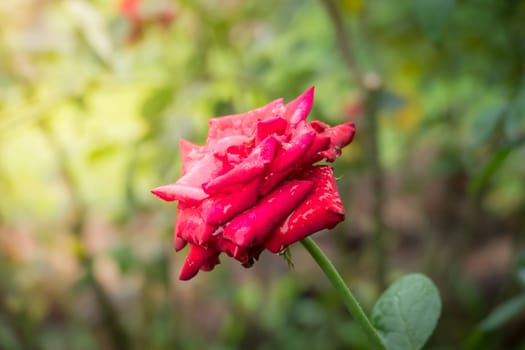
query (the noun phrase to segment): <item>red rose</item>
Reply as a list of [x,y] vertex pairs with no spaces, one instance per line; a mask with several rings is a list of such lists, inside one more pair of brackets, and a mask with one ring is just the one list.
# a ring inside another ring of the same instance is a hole
[[194,145],[184,140],[179,141],[182,154],[182,176],[174,183],[153,189],[152,193],[167,201],[178,200],[178,213],[175,228],[175,250],[179,250],[189,243],[189,252],[179,277],[182,281],[190,279],[200,270],[211,270],[218,262],[221,251],[235,258],[248,268],[265,248],[276,254],[291,244],[323,229],[332,228],[344,219],[344,209],[338,193],[332,168],[326,165],[313,165],[322,160],[333,162],[341,153],[341,149],[352,141],[355,130],[354,124],[347,123],[331,127],[319,121],[305,122],[312,105],[314,88],[312,87],[292,102],[284,104],[281,98],[260,108],[240,114],[211,119],[208,137],[204,146]]

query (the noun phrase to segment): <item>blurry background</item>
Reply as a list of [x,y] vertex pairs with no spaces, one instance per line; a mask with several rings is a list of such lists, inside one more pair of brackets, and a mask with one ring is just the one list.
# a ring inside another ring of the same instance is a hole
[[525,231],[525,2],[516,0],[414,0],[410,1],[316,0],[263,1],[213,0],[0,0],[0,349],[367,349],[365,337],[345,309],[337,295],[299,244],[291,249],[295,266],[291,271],[282,257],[265,253],[249,271],[225,256],[212,273],[201,273],[188,283],[176,280],[185,253],[175,254],[171,246],[175,206],[152,197],[148,189],[176,180],[180,167],[178,143],[180,136],[199,144],[205,140],[208,118],[250,110],[282,96],[289,101],[310,86],[316,85],[316,99],[310,118],[333,124],[350,120],[357,124],[357,138],[334,165],[348,218],[334,230],[313,236],[335,263],[368,312],[386,285],[404,273],[422,271],[438,284],[444,304],[440,321],[427,349],[525,349]]

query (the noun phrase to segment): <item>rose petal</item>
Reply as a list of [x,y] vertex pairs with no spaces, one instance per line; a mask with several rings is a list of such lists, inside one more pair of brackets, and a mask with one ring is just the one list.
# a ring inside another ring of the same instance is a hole
[[175,251],[179,251],[181,250],[187,245],[187,241],[180,237],[177,237],[175,234],[174,241],[174,247]]
[[314,93],[314,87],[312,86],[301,95],[292,101],[287,104],[286,103],[284,117],[289,121],[292,126],[306,119],[311,109],[313,103]]
[[264,179],[259,190],[260,195],[266,195],[290,173],[301,164],[301,159],[310,147],[315,137],[315,133],[312,131],[306,131],[299,134],[291,141],[289,146],[285,149],[281,149],[277,154],[275,158],[269,166],[267,170],[267,175]]
[[235,244],[241,247],[247,247],[256,245],[262,242],[269,233],[289,215],[292,210],[296,207],[312,188],[312,181],[293,180],[283,184],[271,193],[259,201],[256,206],[238,215],[225,226],[223,234],[223,238],[230,240]]
[[274,158],[277,142],[275,138],[271,136],[269,136],[253,150],[251,154],[239,164],[226,173],[216,177],[203,185],[203,190],[209,194],[213,194],[226,191],[235,185],[247,183],[262,173],[266,165]]
[[327,129],[331,126],[323,122],[316,120],[313,121],[309,122],[308,125],[310,127],[319,133],[321,133],[325,131]]
[[247,136],[239,135],[225,137],[219,140],[207,151],[213,153],[217,156],[224,156],[227,152],[231,152],[232,149],[240,149],[244,150],[246,148],[246,144],[248,140]]
[[220,262],[219,258],[220,252],[216,252],[216,254],[211,256],[206,262],[201,265],[200,270],[205,271],[211,271],[216,265],[220,264]]
[[202,216],[207,223],[217,225],[223,224],[229,220],[235,215],[253,206],[257,202],[258,188],[260,180],[256,178],[238,190],[230,193],[219,193],[203,201],[201,208],[202,208]]
[[303,173],[301,177],[302,179],[313,181],[313,189],[309,194],[287,218],[283,223],[272,232],[264,243],[265,247],[273,253],[279,252],[291,244],[323,229],[328,229],[332,228],[344,219],[344,208],[338,192],[332,168],[328,166],[317,166],[311,168]]
[[151,193],[162,199],[166,201],[171,201],[178,200],[190,203],[198,202],[202,200],[208,196],[200,187],[196,187],[181,185],[174,183],[175,184],[164,185],[151,190]]
[[242,264],[247,263],[250,259],[249,251],[247,247],[240,247],[236,245],[231,241],[223,238],[224,237],[218,237],[214,243],[214,248],[219,251],[223,252],[230,256],[234,258]]
[[204,267],[209,270],[218,262],[218,258],[219,252],[212,249],[207,249],[196,245],[190,244],[189,251],[179,275],[179,280],[188,280],[196,275],[200,268]]
[[282,114],[284,108],[283,105],[283,99],[277,99],[264,106],[244,113],[215,118],[209,120],[209,124],[210,126],[206,143],[208,145],[213,145],[216,141],[228,136],[236,135],[253,136],[258,121],[261,121]]
[[260,255],[265,248],[263,245],[255,245],[257,246],[249,247],[248,250],[248,255],[249,257],[247,261],[243,262],[242,261],[242,266],[246,268],[248,268],[252,267],[256,260],[258,260]]
[[203,245],[211,238],[212,234],[217,228],[216,226],[206,223],[201,214],[199,207],[186,207],[180,203],[178,205],[178,213],[175,228],[175,236],[183,239],[188,242],[198,245]]
[[187,185],[195,187],[200,187],[204,183],[215,177],[220,174],[224,167],[223,162],[212,154],[206,154],[203,158],[195,162],[189,167],[187,172],[175,183],[181,185]]
[[206,154],[203,158],[196,161],[187,169],[185,169],[186,173],[180,178],[175,183],[158,187],[150,191],[163,200],[170,201],[178,200],[184,202],[193,204],[202,200],[208,196],[202,189],[202,184],[215,177],[223,171],[224,167],[223,163],[211,154]]
[[309,149],[304,155],[302,165],[310,165],[315,163],[323,158],[320,153],[324,151],[330,147],[331,141],[329,136],[317,134]]
[[326,129],[322,134],[330,137],[331,141],[330,147],[325,151],[321,152],[320,155],[328,161],[332,162],[341,155],[341,149],[347,145],[352,141],[355,134],[355,124],[351,123],[344,123],[331,128]]
[[272,172],[268,170],[269,174],[264,177],[262,184],[259,189],[259,194],[264,195],[267,193],[281,181],[288,176],[293,176],[294,172],[301,171],[301,167],[311,165],[324,158],[321,153],[330,146],[331,141],[329,137],[317,134],[314,138],[309,147],[294,164],[285,171],[279,172]]
[[298,135],[292,140],[291,140],[290,144],[286,149],[282,149],[276,156],[268,168],[268,172],[278,172],[285,171],[297,163],[310,147],[315,137],[315,133],[310,131],[306,131]]
[[256,132],[256,143],[259,143],[267,137],[271,135],[282,135],[286,130],[288,124],[287,120],[281,117],[274,117],[259,122],[257,123]]
[[231,257],[232,257],[241,263],[244,267],[248,268],[252,266],[254,262],[258,259],[260,255],[265,248],[263,245],[257,245],[249,247],[243,247],[236,245],[232,242],[226,239],[220,238],[215,242],[214,248],[218,251],[224,252]]
[[194,144],[184,139],[179,139],[179,147],[181,154],[182,166],[182,170],[181,174],[184,175],[189,167],[195,162],[201,159],[206,155],[203,152],[203,147]]

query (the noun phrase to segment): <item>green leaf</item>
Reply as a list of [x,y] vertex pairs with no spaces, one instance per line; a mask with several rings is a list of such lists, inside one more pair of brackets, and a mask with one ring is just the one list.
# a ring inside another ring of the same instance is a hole
[[379,94],[379,104],[383,109],[388,110],[395,110],[399,109],[405,105],[407,101],[402,97],[395,93],[387,90],[386,89],[382,89]]
[[[505,137],[508,141],[512,141],[519,137],[520,127],[523,119],[523,114],[519,112],[515,106],[512,106],[509,111],[504,121],[504,133]],[[521,131],[522,135],[524,132],[522,129]]]
[[521,285],[521,286],[525,287],[525,251],[519,255],[515,266],[514,273],[518,281]]
[[150,126],[150,136],[158,134],[162,129],[163,125],[162,118],[164,111],[169,107],[172,102],[173,98],[173,89],[170,87],[161,87],[151,92],[151,94],[146,98],[141,107],[141,114],[146,120]]
[[450,15],[455,5],[455,0],[413,0],[413,7],[414,13],[418,22],[427,37],[428,36],[432,41],[438,42],[442,40],[449,20]]
[[160,114],[169,106],[173,99],[173,89],[169,87],[160,87],[160,88],[153,90],[149,96],[145,100],[142,106],[141,111],[142,116],[146,118],[150,118],[155,120],[159,119]]
[[111,255],[118,265],[121,272],[126,273],[130,271],[136,265],[136,261],[132,251],[128,247],[122,246],[117,246],[111,250]]
[[422,274],[411,274],[402,277],[390,286],[378,300],[372,311],[372,323],[382,337],[388,350],[412,350],[421,349],[434,330],[441,312],[441,301],[438,290],[432,281]]
[[513,141],[521,136],[525,135],[524,125],[525,117],[525,83],[524,83],[510,106],[509,111],[506,115],[504,120],[503,129],[505,137],[508,141]]
[[88,154],[88,159],[90,162],[94,162],[107,158],[113,157],[122,149],[117,145],[102,145],[97,147],[90,152]]
[[499,104],[488,108],[479,113],[473,122],[471,131],[473,144],[475,146],[477,146],[488,140],[492,135],[496,129],[501,120],[503,115],[506,108],[506,104]]
[[103,63],[111,67],[113,64],[113,55],[114,49],[109,34],[104,25],[103,16],[95,6],[88,1],[82,0],[75,0],[66,2],[66,7],[77,23],[88,46]]
[[485,331],[490,331],[499,328],[509,321],[518,314],[525,309],[525,294],[522,294],[507,301],[500,305],[485,318],[480,324],[480,328]]

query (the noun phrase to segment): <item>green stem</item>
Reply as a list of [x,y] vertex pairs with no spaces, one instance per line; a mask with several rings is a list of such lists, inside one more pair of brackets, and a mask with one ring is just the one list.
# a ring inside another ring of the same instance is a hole
[[359,304],[332,263],[328,258],[311,238],[307,237],[300,241],[302,244],[318,264],[342,298],[345,305],[352,316],[357,321],[376,348],[386,350],[384,343]]
[[385,227],[383,210],[385,199],[385,188],[382,163],[381,160],[379,140],[380,136],[378,113],[380,93],[381,86],[369,86],[366,91],[365,110],[366,116],[364,126],[369,136],[364,140],[366,159],[369,159],[368,166],[369,164],[372,189],[372,210],[373,224],[372,228],[373,238],[373,246],[376,257],[376,276],[377,284],[380,290],[385,290],[387,286],[386,278],[387,272],[387,252],[385,238]]

